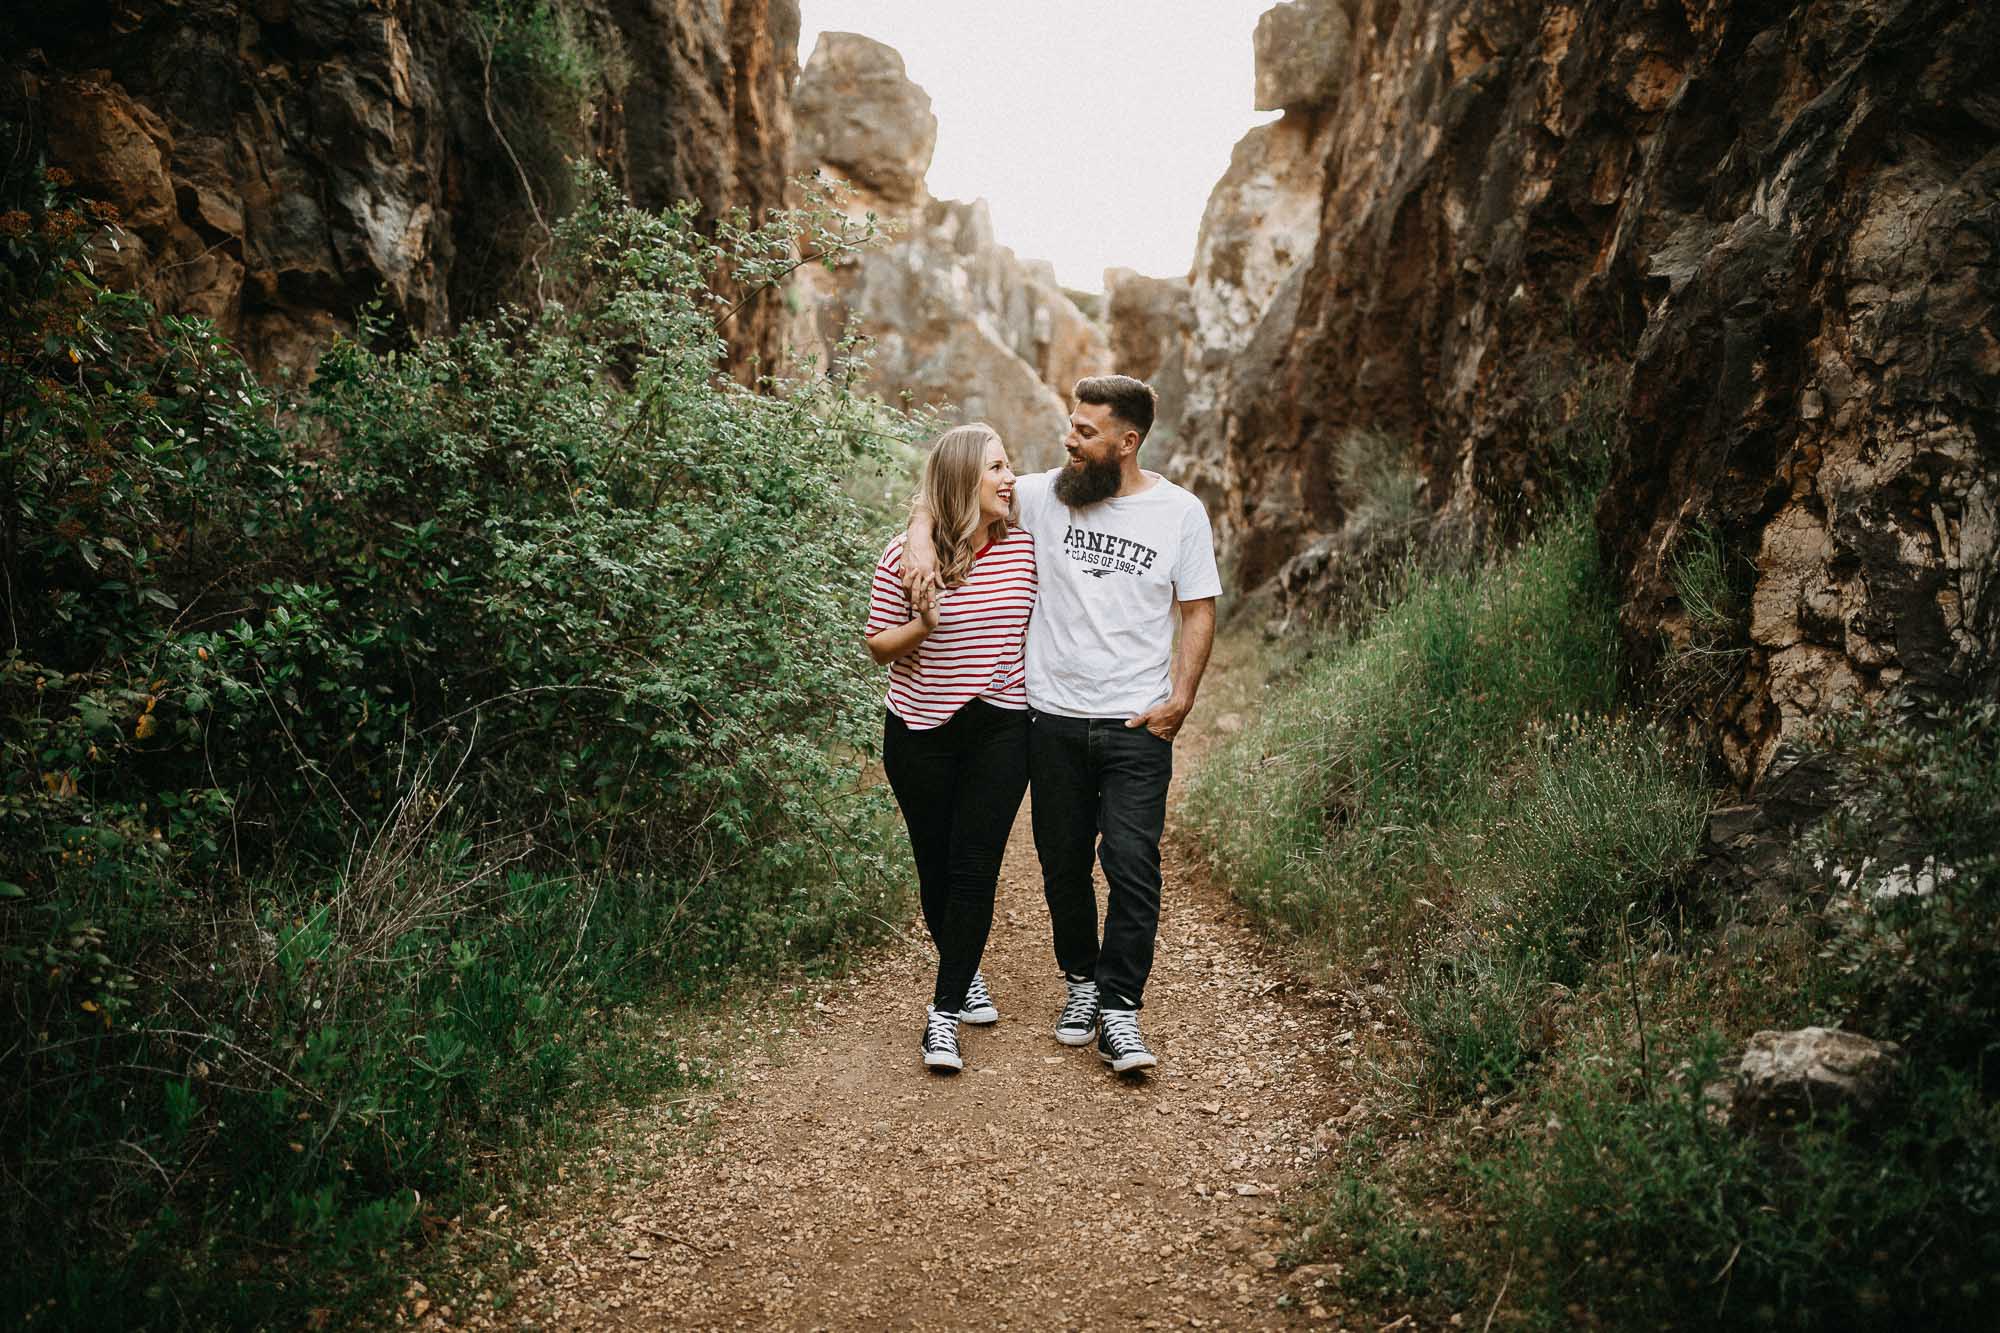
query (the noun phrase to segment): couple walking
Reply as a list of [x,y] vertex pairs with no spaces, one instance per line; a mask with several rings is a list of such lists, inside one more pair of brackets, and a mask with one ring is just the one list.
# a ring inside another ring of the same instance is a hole
[[[876,661],[889,667],[883,764],[909,828],[925,921],[940,959],[921,1048],[926,1067],[961,1070],[959,1024],[995,1022],[999,1015],[978,966],[990,931],[999,864],[1025,788],[1033,786],[1032,821],[1057,958],[1068,992],[1053,1033],[1065,1045],[1097,1044],[1099,1056],[1119,1073],[1157,1065],[1137,1022],[1154,953],[1161,899],[1160,853],[1174,739],[1194,701],[1212,644],[1218,580],[1208,516],[1194,495],[1138,465],[1138,452],[1153,421],[1156,395],[1140,380],[1114,374],[1078,381],[1062,468],[1016,478],[998,433],[981,424],[947,431],[930,450],[908,531],[890,542],[876,568],[865,638]],[[1092,859],[1101,863],[1109,893],[1101,940],[1092,883]]]

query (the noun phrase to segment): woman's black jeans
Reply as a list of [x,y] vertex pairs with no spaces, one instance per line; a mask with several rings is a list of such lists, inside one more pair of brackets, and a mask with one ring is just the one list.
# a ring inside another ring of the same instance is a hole
[[990,932],[999,869],[1007,840],[1027,786],[1027,714],[973,699],[936,729],[912,730],[892,712],[886,715],[883,752],[885,772],[906,820],[919,880],[922,913],[940,958],[932,1004],[940,1011],[961,1011]]

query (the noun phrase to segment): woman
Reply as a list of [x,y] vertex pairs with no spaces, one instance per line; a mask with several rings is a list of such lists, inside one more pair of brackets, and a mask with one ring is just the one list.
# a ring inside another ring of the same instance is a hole
[[865,636],[872,656],[890,668],[884,742],[884,768],[906,820],[918,875],[923,916],[938,953],[938,970],[922,1042],[923,1063],[933,1070],[960,1070],[959,1021],[993,1022],[998,1016],[978,970],[991,922],[999,865],[1027,783],[1024,636],[1037,591],[1033,539],[1016,525],[1015,481],[1001,439],[988,425],[976,424],[949,430],[930,448],[920,490],[933,519],[940,592],[916,607],[902,590],[902,533],[890,542],[876,568]]

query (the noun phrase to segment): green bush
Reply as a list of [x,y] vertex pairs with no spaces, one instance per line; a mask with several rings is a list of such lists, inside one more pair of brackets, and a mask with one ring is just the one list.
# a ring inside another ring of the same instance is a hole
[[2000,805],[2000,703],[1990,700],[1920,707],[1896,699],[1835,727],[1827,742],[1848,768],[1848,790],[1808,843],[1812,869],[1828,893],[1830,990],[1851,1024],[1864,1032],[1907,1042],[1927,1058],[1973,1072],[1990,1091],[2000,1090],[2000,878],[2000,840],[1994,837],[1993,818]]
[[0,947],[10,1012],[0,1130],[9,1189],[0,1232],[15,1255],[0,1307],[129,1324],[294,1322],[343,1264],[346,1284],[390,1280],[385,1250],[477,1186],[481,1165],[564,1103],[626,1003],[709,994],[733,975],[839,953],[901,912],[882,865],[896,846],[862,765],[879,723],[877,680],[853,643],[876,537],[842,485],[848,466],[907,429],[826,376],[753,394],[718,375],[718,285],[754,288],[796,265],[800,246],[833,251],[866,239],[831,217],[791,216],[702,236],[690,211],[646,215],[586,176],[545,272],[552,300],[401,351],[376,351],[377,323],[330,349],[305,393],[266,392],[211,330],[95,286],[87,267],[95,224],[50,174],[20,183],[1,218],[0,462],[11,652],[0,667]]
[[1727,1123],[1703,1090],[1722,1073],[1726,1044],[1712,1031],[1684,1050],[1667,1051],[1681,1075],[1649,1084],[1624,1050],[1583,1050],[1537,1098],[1530,1129],[1476,1167],[1479,1206],[1501,1220],[1499,1243],[1488,1242],[1488,1263],[1515,1271],[1520,1305],[1542,1326],[1682,1327],[1839,1329],[1972,1327],[1995,1294],[2000,1251],[2000,1114],[1961,1076],[1921,1081],[1879,1128],[1825,1115],[1784,1137],[1759,1138]]

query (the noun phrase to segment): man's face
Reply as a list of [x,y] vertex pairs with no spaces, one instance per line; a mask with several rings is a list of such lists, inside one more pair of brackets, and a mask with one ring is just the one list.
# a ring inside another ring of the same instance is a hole
[[1053,483],[1056,497],[1070,507],[1083,507],[1113,496],[1121,483],[1121,445],[1131,428],[1113,414],[1107,404],[1078,403],[1070,418],[1070,429],[1064,443],[1070,459]]

